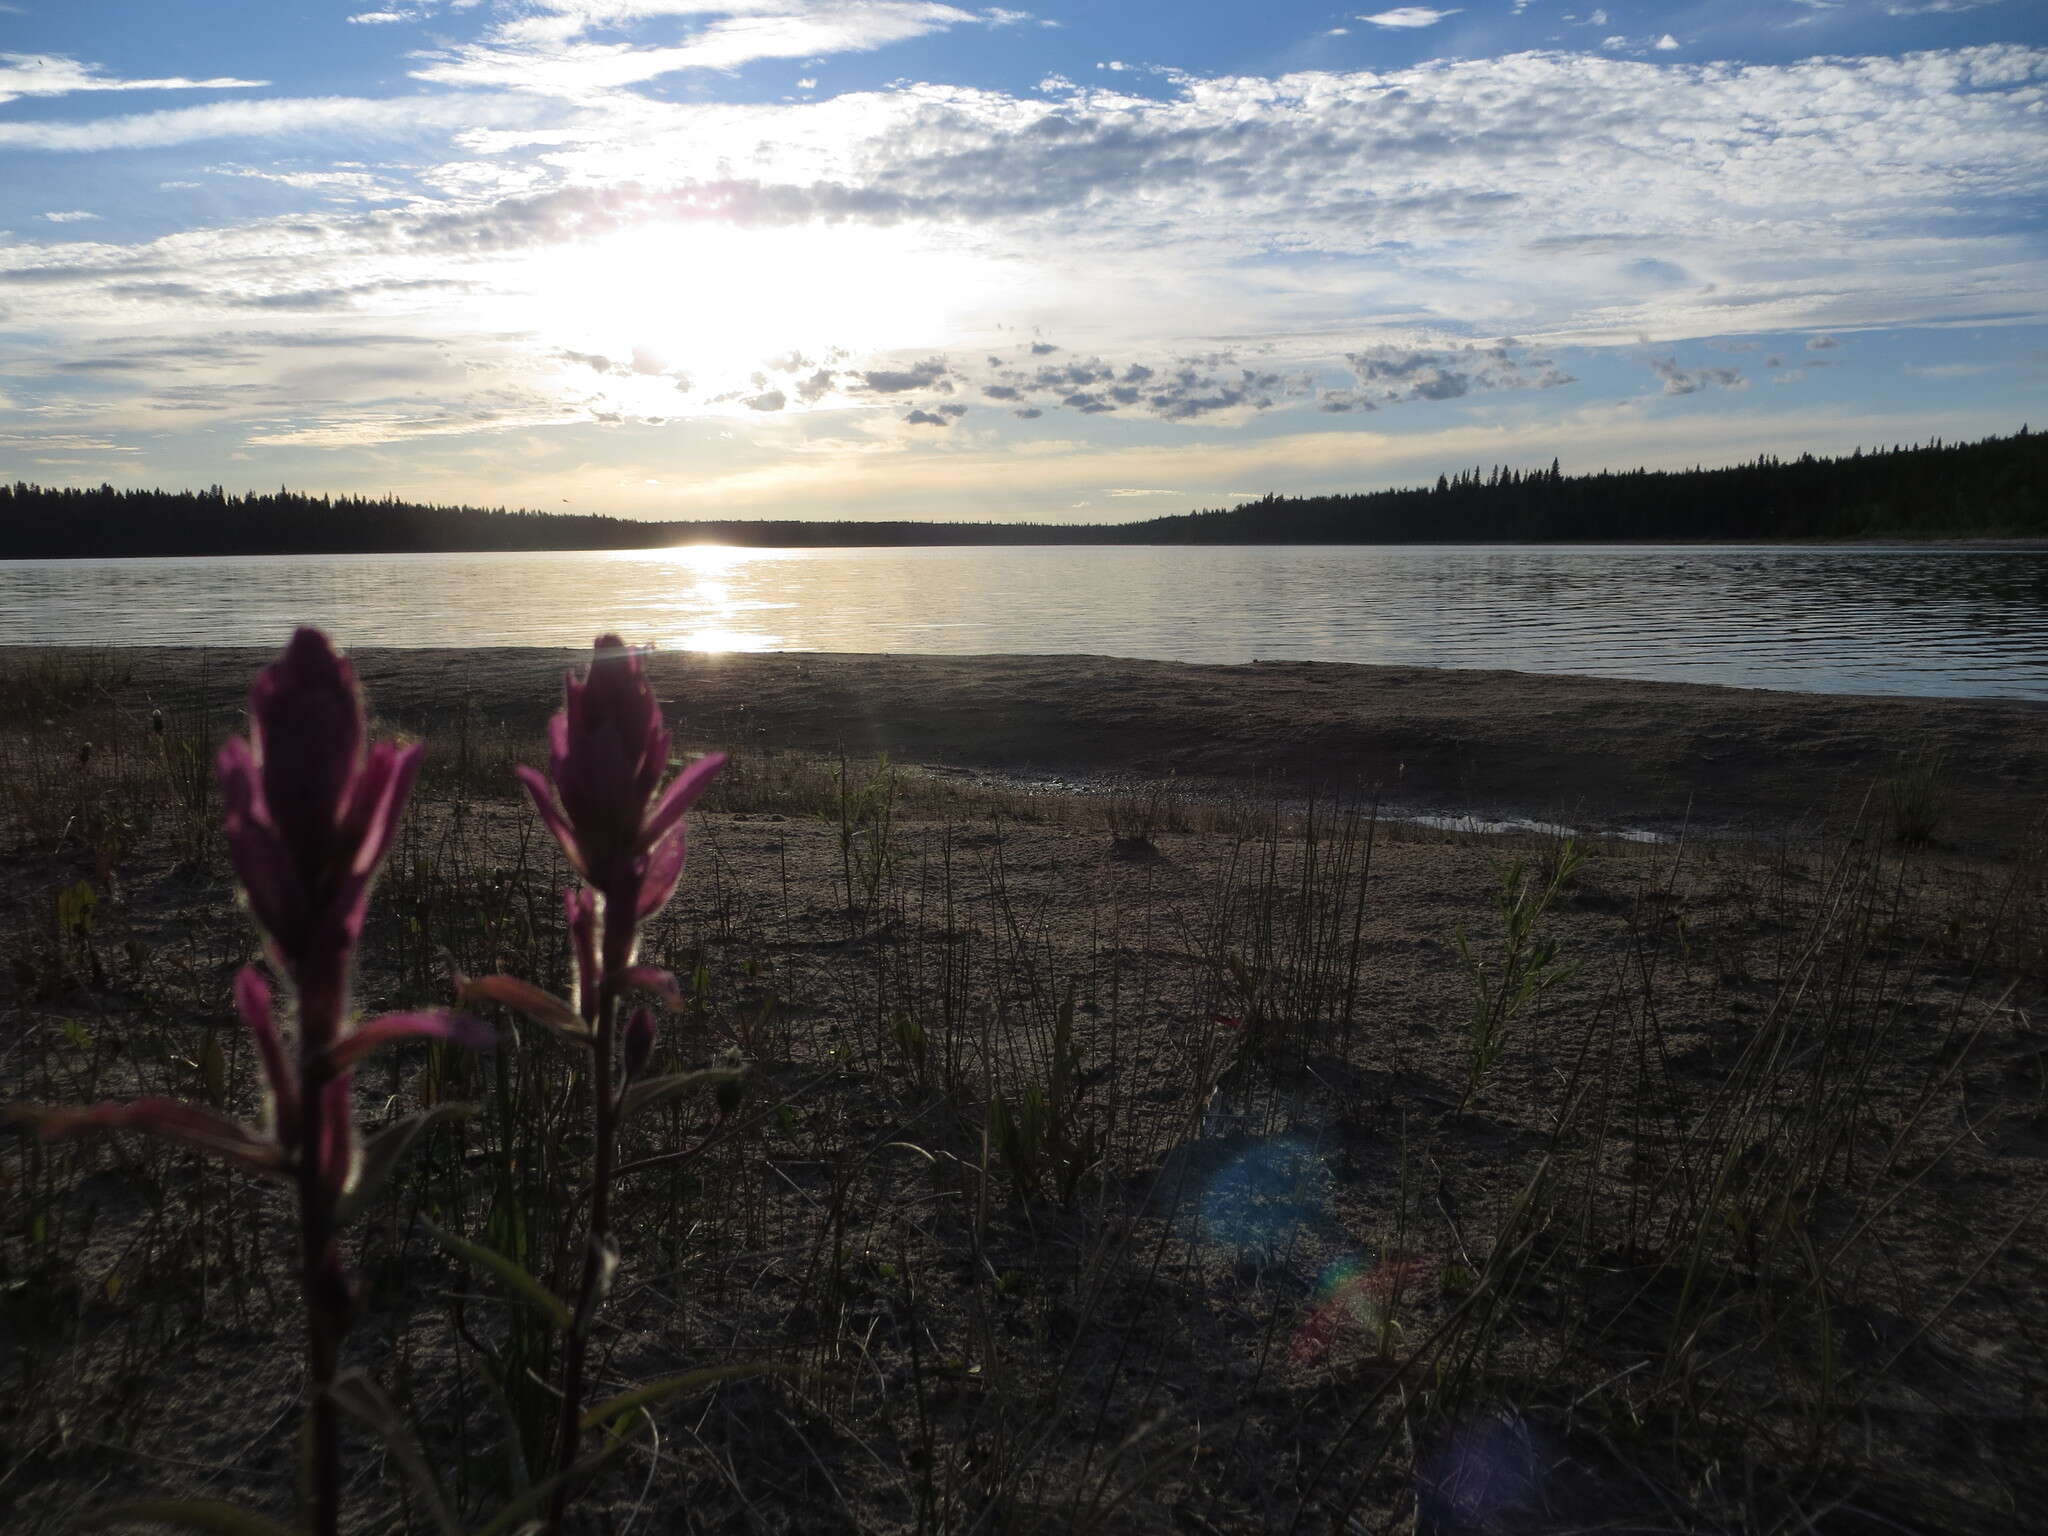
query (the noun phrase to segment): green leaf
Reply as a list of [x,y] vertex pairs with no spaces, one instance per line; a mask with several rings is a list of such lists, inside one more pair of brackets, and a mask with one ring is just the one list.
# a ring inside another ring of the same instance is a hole
[[450,1123],[471,1117],[475,1112],[474,1106],[454,1103],[440,1105],[393,1122],[370,1136],[365,1143],[356,1179],[337,1203],[335,1218],[338,1227],[347,1225],[373,1203],[388,1182],[404,1154],[421,1134],[438,1123]]
[[147,1498],[123,1501],[92,1512],[81,1518],[72,1528],[76,1530],[97,1529],[117,1525],[152,1523],[219,1536],[298,1536],[291,1528],[221,1500]]
[[581,1419],[581,1427],[586,1430],[675,1396],[693,1392],[730,1380],[762,1375],[786,1373],[791,1367],[775,1363],[751,1362],[726,1366],[708,1367],[651,1382],[614,1397],[588,1410]]
[[438,1242],[456,1256],[486,1269],[497,1275],[515,1297],[528,1303],[544,1314],[559,1328],[566,1331],[572,1328],[574,1319],[570,1308],[516,1262],[500,1253],[447,1232],[422,1216],[421,1223]]
[[629,1086],[621,1098],[618,1120],[621,1126],[635,1114],[663,1103],[695,1088],[716,1086],[739,1081],[744,1073],[734,1069],[710,1068],[640,1080]]

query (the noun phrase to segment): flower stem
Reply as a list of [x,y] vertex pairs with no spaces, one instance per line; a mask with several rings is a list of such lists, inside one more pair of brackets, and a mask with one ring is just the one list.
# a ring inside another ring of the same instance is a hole
[[[566,1473],[574,1466],[580,1448],[582,1404],[588,1343],[601,1297],[609,1229],[609,1197],[615,1154],[617,1100],[614,1088],[612,1054],[616,1015],[616,990],[612,977],[624,969],[623,963],[614,964],[614,939],[608,922],[605,937],[605,964],[592,1040],[591,1085],[593,1104],[594,1150],[583,1266],[563,1368],[557,1452],[557,1472]],[[559,1536],[565,1517],[570,1488],[565,1480],[552,1495],[547,1525],[548,1536]],[[629,958],[633,931],[628,926],[621,949]]]
[[308,1080],[302,1115],[303,1138],[298,1174],[301,1214],[301,1265],[307,1324],[308,1488],[312,1536],[340,1536],[341,1475],[338,1415],[332,1392],[348,1300],[335,1240],[334,1199],[324,1162],[316,1149],[326,1146],[326,1085]]

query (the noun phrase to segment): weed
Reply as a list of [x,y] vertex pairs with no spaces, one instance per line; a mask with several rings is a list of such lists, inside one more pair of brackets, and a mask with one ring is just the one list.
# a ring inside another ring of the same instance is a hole
[[1576,967],[1560,958],[1560,940],[1544,931],[1543,924],[1557,898],[1575,879],[1587,856],[1575,841],[1565,839],[1541,865],[1519,857],[1502,869],[1494,900],[1502,931],[1497,951],[1481,955],[1462,928],[1457,935],[1457,949],[1471,977],[1473,996],[1467,1024],[1468,1072],[1458,1108],[1462,1111],[1496,1067],[1516,1022],[1536,1008],[1547,991],[1570,978]]
[[1948,815],[1948,791],[1946,780],[1946,754],[1941,749],[1922,746],[1900,752],[1883,787],[1890,829],[1895,840],[1902,844],[1922,846],[1934,843]]

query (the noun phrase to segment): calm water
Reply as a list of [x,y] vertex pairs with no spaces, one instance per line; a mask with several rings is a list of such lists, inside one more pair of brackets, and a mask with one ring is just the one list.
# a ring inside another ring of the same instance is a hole
[[1226,663],[1262,658],[1530,670],[1844,692],[2048,699],[2048,552],[1874,547],[1335,547],[734,550],[0,562],[0,642],[274,646],[295,622],[317,622],[354,646],[584,645],[603,628],[669,648],[924,653],[1076,653]]

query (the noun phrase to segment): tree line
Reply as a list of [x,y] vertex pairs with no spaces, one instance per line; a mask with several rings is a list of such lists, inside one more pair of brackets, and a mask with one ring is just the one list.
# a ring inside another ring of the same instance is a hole
[[715,520],[649,522],[613,517],[278,492],[128,490],[0,484],[0,558],[623,549],[700,542],[762,547],[1153,543],[1162,544],[1505,542],[1816,539],[1870,537],[2048,536],[2048,435],[2019,432],[1961,444],[1941,441],[1786,461],[1770,454],[1727,468],[1564,475],[1556,458],[1546,470],[1484,465],[1440,475],[1433,485],[1353,494],[1261,498],[1241,505],[1113,525]]

